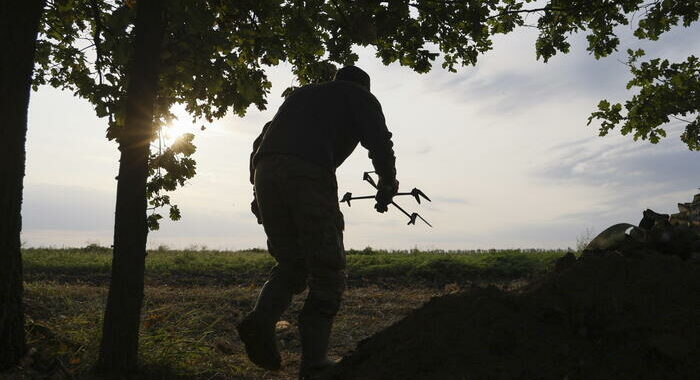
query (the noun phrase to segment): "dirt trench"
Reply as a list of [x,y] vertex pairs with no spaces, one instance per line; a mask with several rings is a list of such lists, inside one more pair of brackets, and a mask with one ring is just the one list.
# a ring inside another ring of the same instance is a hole
[[684,261],[677,257],[648,254],[625,257],[618,254],[597,252],[583,255],[577,259],[570,255],[558,263],[558,269],[540,280],[516,292],[507,292],[494,288],[472,288],[462,293],[435,298],[388,328],[361,342],[354,352],[344,358],[336,371],[326,379],[427,379],[453,380],[522,379],[655,379],[699,379],[700,374],[700,265],[696,260]]

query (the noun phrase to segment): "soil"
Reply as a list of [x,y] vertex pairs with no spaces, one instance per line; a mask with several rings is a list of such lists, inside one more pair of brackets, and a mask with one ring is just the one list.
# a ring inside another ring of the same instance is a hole
[[696,261],[684,261],[677,257],[641,253],[633,258],[609,252],[586,253],[576,260],[572,254],[559,261],[556,271],[516,292],[475,287],[464,292],[435,298],[388,328],[361,342],[355,351],[343,359],[337,369],[328,379],[438,379],[442,380],[531,379],[655,379],[700,379],[700,264]]

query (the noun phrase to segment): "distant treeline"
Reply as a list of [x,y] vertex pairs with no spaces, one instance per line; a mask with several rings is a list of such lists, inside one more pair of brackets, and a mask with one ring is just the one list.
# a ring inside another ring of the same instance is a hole
[[[562,249],[562,248],[551,249],[537,248],[512,248],[498,249],[494,248],[484,249],[459,249],[455,250],[435,249],[421,249],[417,248],[405,249],[378,249],[369,246],[363,249],[347,249],[345,254],[352,255],[395,254],[486,254],[490,253],[494,254],[501,253],[564,253],[576,251],[571,248]],[[226,253],[236,254],[247,253],[267,253],[267,249],[261,248],[251,248],[238,250],[228,249],[211,249],[204,245],[192,245],[182,249],[169,247],[164,245],[161,245],[156,248],[147,250],[150,252],[170,252],[174,253],[197,252]],[[83,247],[33,247],[23,248],[23,252],[52,252],[56,251],[77,252],[111,253],[112,247],[104,246],[97,244],[89,244]]]

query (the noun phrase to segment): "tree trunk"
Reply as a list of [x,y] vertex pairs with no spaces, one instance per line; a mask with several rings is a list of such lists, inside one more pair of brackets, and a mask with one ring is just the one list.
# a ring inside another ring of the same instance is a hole
[[23,184],[25,165],[25,146],[27,127],[27,114],[31,85],[31,75],[33,70],[35,47],[39,22],[44,4],[44,0],[28,0],[16,2],[4,1],[0,4],[0,113],[2,118],[0,122],[0,371],[14,366],[25,353],[24,315],[22,302],[23,288],[20,234],[21,228],[21,211]]
[[126,374],[135,371],[137,366],[139,328],[144,286],[144,273],[147,237],[147,210],[146,185],[148,174],[149,147],[153,131],[154,105],[157,93],[159,60],[164,27],[163,0],[139,0],[137,4],[133,61],[129,70],[124,129],[119,139],[121,156],[118,178],[114,233],[112,273],[105,314],[99,356],[96,369],[101,373]]

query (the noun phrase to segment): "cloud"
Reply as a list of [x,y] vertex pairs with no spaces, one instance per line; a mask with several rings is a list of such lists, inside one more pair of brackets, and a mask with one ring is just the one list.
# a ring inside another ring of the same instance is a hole
[[700,27],[697,23],[688,28],[677,27],[656,41],[639,40],[632,36],[631,29],[622,27],[616,30],[621,41],[618,51],[605,58],[597,59],[586,50],[588,44],[584,32],[570,37],[571,52],[567,54],[560,53],[545,63],[535,58],[535,31],[523,30],[515,34],[495,38],[493,50],[484,55],[476,66],[464,68],[455,74],[436,69],[429,74],[430,80],[426,82],[426,91],[433,93],[447,93],[459,102],[466,102],[478,105],[480,113],[486,115],[512,115],[525,112],[534,106],[544,105],[553,107],[576,98],[589,98],[597,100],[601,98],[624,99],[631,95],[625,87],[631,76],[626,65],[627,49],[644,48],[649,59],[659,57],[681,60],[700,46],[700,40],[691,36],[700,34]]
[[624,94],[626,81],[629,76],[626,67],[614,59],[597,60],[579,49],[566,56],[556,57],[547,64],[519,56],[512,56],[505,52],[500,52],[496,55],[502,60],[513,60],[521,63],[496,70],[488,68],[489,61],[481,62],[474,72],[452,76],[442,73],[431,87],[430,92],[447,93],[458,102],[463,102],[478,105],[480,115],[511,115],[527,112],[534,107],[549,107],[553,108],[577,98],[587,98],[596,99],[602,96],[619,96]]
[[[93,241],[107,245],[111,244],[113,234],[115,193],[75,186],[29,183],[25,186],[23,208],[23,239],[31,246],[80,246]],[[174,247],[184,247],[197,243],[219,248],[232,247],[244,248],[266,242],[260,226],[255,223],[249,211],[242,211],[233,207],[227,208],[220,205],[216,211],[200,209],[195,205],[186,203],[179,203],[182,213],[182,219],[176,222],[165,219],[161,220],[161,229],[149,233],[149,246],[153,247],[162,244]],[[174,193],[177,204],[177,192]]]
[[424,145],[416,150],[415,153],[417,155],[423,155],[431,153],[433,151],[433,147],[429,145]]
[[674,134],[656,145],[640,141],[635,143],[627,136],[622,137],[608,136],[606,141],[598,138],[591,140],[579,140],[553,148],[553,160],[546,166],[535,171],[535,175],[552,181],[584,184],[598,186],[614,186],[624,188],[630,195],[652,187],[660,192],[675,191],[700,186],[700,167],[697,163],[700,153],[687,150]]
[[530,174],[546,185],[561,185],[606,190],[591,199],[595,202],[582,211],[560,215],[556,221],[562,225],[576,226],[579,230],[584,227],[594,226],[598,233],[608,226],[620,222],[637,223],[641,218],[642,211],[649,208],[662,213],[676,213],[676,203],[689,201],[700,185],[700,168],[697,163],[700,153],[689,151],[677,137],[678,131],[676,127],[668,138],[655,145],[645,142],[634,142],[627,136],[611,136],[600,138],[577,140],[561,144],[552,148],[552,159],[547,165],[534,170]]
[[114,193],[77,186],[27,183],[24,190],[22,215],[24,230],[43,229],[59,229],[85,231],[92,230],[110,230],[113,226],[113,210],[115,202]]
[[467,204],[471,203],[467,200],[462,198],[446,197],[439,196],[437,197],[431,197],[432,200],[437,203],[460,204]]

